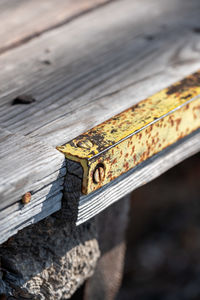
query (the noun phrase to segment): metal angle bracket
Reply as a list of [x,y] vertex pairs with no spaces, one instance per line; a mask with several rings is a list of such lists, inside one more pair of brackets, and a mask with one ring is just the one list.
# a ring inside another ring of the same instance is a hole
[[88,194],[98,189],[147,159],[191,133],[200,127],[200,70],[167,88],[140,102],[139,103],[79,136],[64,145],[56,147],[63,153],[64,153],[67,159],[80,163],[83,169],[82,190],[82,194]]

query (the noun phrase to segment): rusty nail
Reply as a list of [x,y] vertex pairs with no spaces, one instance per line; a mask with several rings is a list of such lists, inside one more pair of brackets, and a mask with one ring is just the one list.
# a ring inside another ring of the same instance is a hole
[[28,204],[30,202],[31,198],[31,194],[32,193],[29,192],[25,193],[22,197],[22,203],[24,204]]
[[105,173],[104,168],[102,164],[99,165],[98,164],[94,171],[93,178],[94,183],[98,183],[102,182],[105,176]]

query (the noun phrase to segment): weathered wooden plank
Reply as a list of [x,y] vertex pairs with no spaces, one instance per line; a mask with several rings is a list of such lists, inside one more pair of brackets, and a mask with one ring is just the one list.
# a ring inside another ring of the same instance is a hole
[[[155,92],[181,78],[200,67],[200,55],[198,49],[200,41],[200,35],[193,31],[199,24],[199,16],[200,6],[198,0],[182,1],[181,5],[171,0],[165,5],[164,1],[150,1],[144,0],[139,3],[134,1],[126,0],[111,3],[60,28],[47,33],[26,45],[1,56],[0,61],[2,68],[0,74],[2,86],[0,113],[0,123],[6,128],[43,139],[47,142],[55,146],[71,139],[90,128]],[[11,105],[13,97],[26,92],[31,93],[38,101],[29,105]],[[48,66],[41,63],[41,59],[49,59],[52,63]],[[46,48],[50,48],[50,53],[45,53]],[[111,18],[114,14],[116,18]]]
[[[61,202],[63,186],[63,182],[66,171],[64,157],[50,146],[44,145],[44,143],[34,141],[34,139],[25,137],[18,134],[14,134],[5,130],[0,130],[0,158],[1,162],[0,183],[0,229],[1,233],[0,238],[0,244],[6,240],[20,229],[38,221],[53,213],[61,208]],[[21,202],[22,196],[27,192],[31,192],[31,202],[25,205]]]
[[109,206],[135,189],[159,176],[175,165],[192,155],[200,151],[200,130],[198,130],[189,136],[183,139],[150,158],[108,184],[96,191],[88,195],[82,195],[81,191],[82,169],[78,163],[70,161],[69,160],[67,168],[71,171],[67,173],[65,187],[65,196],[68,202],[70,213],[77,225],[82,223],[93,217]]
[[2,214],[0,211],[0,228],[1,232],[0,239],[0,244],[4,242],[14,235],[20,230],[35,223],[36,223],[52,214],[61,209],[61,202],[63,194],[61,188],[57,194],[53,194],[53,195],[49,197],[45,197],[37,199],[33,199],[36,201],[31,202],[31,205],[27,204],[27,207],[23,207],[19,204],[13,205],[9,210],[7,209],[4,210]]
[[44,32],[68,22],[74,18],[95,8],[98,6],[108,2],[108,0],[80,0],[76,1],[70,0],[42,0],[44,1],[36,0],[14,0],[10,1],[0,0],[0,17],[1,21],[0,36],[0,53],[17,46],[39,35]]
[[5,136],[0,140],[1,176],[0,184],[1,202],[1,209],[15,203],[17,198],[20,199],[23,194],[29,191],[35,192],[35,185],[37,189],[43,186],[38,187],[38,182],[48,176],[64,167],[64,160],[63,155],[60,155],[57,150],[40,142],[37,142],[33,139],[22,136],[19,134],[8,133],[5,140]]
[[[48,32],[20,47],[0,55],[0,78],[1,82],[0,105],[0,123],[1,127],[12,132],[3,132],[1,146],[2,151],[1,176],[1,209],[13,209],[17,217],[19,207],[15,206],[20,200],[22,195],[29,190],[36,192],[45,185],[50,185],[57,181],[57,177],[52,180],[51,175],[63,168],[64,156],[48,145],[56,146],[64,143],[163,88],[194,71],[200,67],[200,36],[195,29],[200,25],[199,15],[200,9],[200,4],[198,0],[186,1],[173,1],[143,0],[139,2],[127,0],[113,2],[54,30]],[[93,193],[90,199],[74,196],[76,190],[69,200],[78,208],[77,200],[81,202],[78,217],[81,222],[94,215],[129,191],[144,183],[143,178],[139,177],[136,185],[129,183],[128,177],[120,182],[117,189],[113,186],[107,186],[101,192],[101,197]],[[199,143],[194,151],[193,145],[186,150],[182,147],[173,161],[165,160],[161,153],[160,165],[155,163],[155,168],[166,162],[167,168],[171,167],[183,158],[192,154],[199,149]],[[22,104],[12,105],[13,99],[19,95],[29,93],[37,100],[29,105]],[[41,197],[51,207],[54,197]],[[152,178],[152,172],[146,172],[146,182]],[[33,203],[32,211],[38,213]],[[22,228],[19,221],[16,228]],[[30,217],[23,221],[28,224]]]

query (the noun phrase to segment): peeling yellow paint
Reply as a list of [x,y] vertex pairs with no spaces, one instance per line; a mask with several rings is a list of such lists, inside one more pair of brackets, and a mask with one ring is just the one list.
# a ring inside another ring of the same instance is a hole
[[[200,127],[200,71],[187,77],[181,81],[140,102],[136,105],[106,121],[85,133],[63,146],[58,146],[57,149],[64,153],[68,159],[80,162],[84,171],[82,186],[82,192],[85,194],[92,192],[134,167],[141,162],[147,159]],[[93,180],[93,172],[98,164],[103,165],[105,174],[104,179],[97,183]]]

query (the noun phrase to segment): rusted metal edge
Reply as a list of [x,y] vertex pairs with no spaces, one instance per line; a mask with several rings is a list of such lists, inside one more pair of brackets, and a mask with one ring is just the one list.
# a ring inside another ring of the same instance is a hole
[[155,154],[189,134],[200,127],[200,70],[182,80],[167,88],[142,101],[125,111],[117,115],[74,139],[65,145],[56,148],[64,153],[66,158],[80,163],[83,167],[82,194],[87,194],[96,190]]

